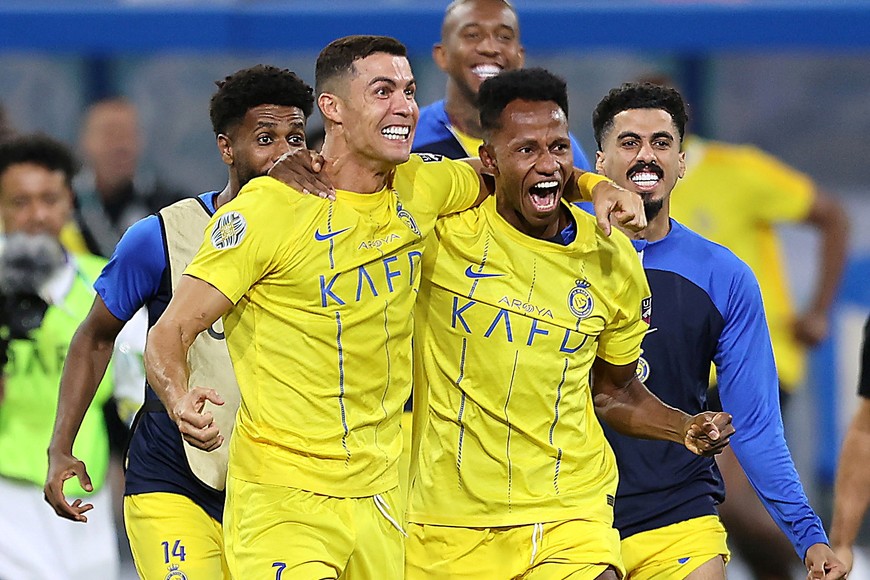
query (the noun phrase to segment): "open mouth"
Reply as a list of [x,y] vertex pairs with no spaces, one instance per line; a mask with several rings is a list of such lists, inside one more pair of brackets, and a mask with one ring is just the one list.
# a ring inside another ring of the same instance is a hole
[[644,171],[640,171],[630,176],[630,180],[637,186],[639,190],[650,190],[655,188],[658,184],[661,178],[657,173],[646,170]]
[[382,129],[381,132],[383,136],[390,140],[399,141],[404,141],[408,139],[410,134],[410,127],[406,126],[387,126]]
[[529,189],[529,197],[534,208],[539,212],[549,212],[558,206],[560,186],[558,180],[551,180],[538,183],[533,186]]
[[478,77],[482,81],[497,76],[502,71],[502,67],[495,64],[479,64],[471,68],[473,74]]

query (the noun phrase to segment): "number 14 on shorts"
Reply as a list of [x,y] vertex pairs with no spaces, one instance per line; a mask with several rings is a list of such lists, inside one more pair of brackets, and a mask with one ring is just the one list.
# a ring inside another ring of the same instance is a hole
[[[166,564],[169,564],[171,558],[176,558],[182,562],[185,562],[185,547],[181,544],[181,540],[177,539],[172,543],[169,541],[163,541],[161,544],[163,548],[164,556],[164,560]],[[170,545],[172,546],[170,552]]]

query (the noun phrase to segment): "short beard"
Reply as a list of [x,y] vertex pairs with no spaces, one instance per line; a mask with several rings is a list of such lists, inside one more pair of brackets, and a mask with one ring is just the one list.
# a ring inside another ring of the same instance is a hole
[[644,210],[647,222],[650,222],[659,214],[663,207],[664,199],[659,199],[657,200],[644,200],[643,204],[644,206]]

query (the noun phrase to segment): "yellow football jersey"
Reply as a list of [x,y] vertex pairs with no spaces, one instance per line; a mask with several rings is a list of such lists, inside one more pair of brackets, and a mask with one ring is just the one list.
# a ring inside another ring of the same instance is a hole
[[754,271],[760,286],[780,378],[785,387],[794,387],[802,383],[805,372],[805,350],[793,337],[794,308],[776,228],[779,224],[802,221],[807,217],[814,199],[815,186],[810,178],[756,148],[706,141],[693,137],[686,142],[687,168],[685,177],[677,183],[672,195],[671,214],[675,219],[703,236],[729,248]]
[[589,384],[590,369],[596,355],[618,366],[637,360],[647,324],[642,318],[642,309],[650,307],[650,291],[636,251],[624,235],[616,231],[606,238],[590,215],[569,205],[577,227],[576,240],[565,246],[524,236],[498,215],[494,196],[475,209],[439,220],[425,251],[415,333],[415,448],[419,449],[411,494],[408,520],[415,523],[470,527],[500,527],[578,518],[610,522],[617,479],[615,459],[596,417]]
[[396,462],[402,447],[399,417],[410,392],[412,376],[411,341],[414,303],[419,286],[423,242],[438,216],[469,207],[479,194],[479,178],[467,164],[416,156],[396,170],[392,186],[371,195],[339,191],[336,202],[303,195],[268,177],[254,179],[244,187],[238,197],[215,212],[202,246],[186,273],[210,283],[236,304],[224,317],[225,336],[243,397],[230,449],[230,475],[247,481],[288,486],[337,497],[370,496],[398,485]]

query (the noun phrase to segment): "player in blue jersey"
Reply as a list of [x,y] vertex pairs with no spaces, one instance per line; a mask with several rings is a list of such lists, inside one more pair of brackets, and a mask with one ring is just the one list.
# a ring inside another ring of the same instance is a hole
[[[205,227],[216,208],[234,198],[244,184],[256,176],[264,175],[285,152],[305,149],[305,122],[313,107],[313,90],[291,71],[261,65],[239,71],[216,84],[219,88],[211,100],[210,113],[221,158],[228,167],[229,179],[225,189],[178,202],[134,224],[123,237],[96,284],[97,295],[91,310],[72,340],[69,361],[79,361],[64,368],[58,414],[49,454],[49,468],[44,494],[59,516],[86,523],[91,504],[67,503],[63,493],[63,482],[75,475],[87,490],[90,482],[86,466],[73,455],[72,448],[84,411],[107,367],[115,338],[124,325],[142,305],[147,306],[150,326],[161,316],[173,293],[174,286],[201,241]],[[227,454],[199,452],[183,443],[178,430],[150,387],[146,385],[145,404],[136,421],[129,450],[125,494],[125,521],[138,572],[145,580],[181,577],[215,579],[228,576],[223,552],[221,530]],[[200,420],[227,418],[230,426],[238,399],[237,388],[220,327],[212,329],[202,340],[190,364],[201,371],[195,379],[218,389],[227,403],[221,407],[210,407]]]
[[[598,105],[592,117],[598,147],[596,169],[642,197],[649,223],[637,243],[652,292],[654,306],[637,373],[649,389],[667,403],[692,413],[706,409],[710,366],[715,363],[723,408],[732,415],[736,431],[730,443],[759,497],[806,564],[810,578],[843,578],[846,570],[829,547],[821,522],[808,504],[784,438],[778,403],[778,380],[758,284],[749,268],[726,248],[702,238],[669,217],[670,193],[685,170],[685,154],[681,150],[687,116],[682,98],[675,90],[648,84],[630,84],[611,91]],[[616,454],[620,476],[614,523],[620,531],[628,579],[724,578],[728,554],[725,531],[718,517],[716,505],[724,499],[723,483],[713,460],[693,455],[670,443],[630,439],[605,429]]]
[[[413,151],[435,153],[454,159],[477,156],[483,135],[476,100],[481,83],[502,71],[520,69],[524,63],[524,50],[520,42],[520,33],[517,13],[508,0],[455,0],[447,7],[442,24],[441,41],[433,47],[433,61],[448,75],[445,98],[422,108],[413,145]],[[589,162],[573,135],[569,134],[575,166],[585,170],[590,168]]]

